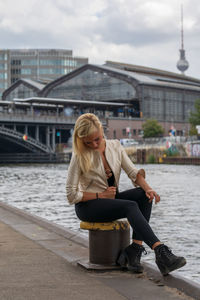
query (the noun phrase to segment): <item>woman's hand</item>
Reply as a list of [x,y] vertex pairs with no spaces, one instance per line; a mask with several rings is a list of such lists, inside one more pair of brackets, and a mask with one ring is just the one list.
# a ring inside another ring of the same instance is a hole
[[156,205],[160,200],[160,196],[153,190],[148,190],[146,192],[146,196],[149,198],[149,202],[152,202],[153,200],[154,198],[155,200]]
[[100,193],[99,194],[99,198],[105,198],[114,199],[116,194],[116,187],[112,186],[110,187],[108,187],[104,192]]

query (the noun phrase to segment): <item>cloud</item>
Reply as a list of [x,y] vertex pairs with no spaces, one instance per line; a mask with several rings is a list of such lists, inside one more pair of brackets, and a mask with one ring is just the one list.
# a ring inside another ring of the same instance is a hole
[[[176,71],[176,64],[179,55],[180,41],[180,0],[80,0],[17,0],[0,0],[0,32],[1,48],[63,48],[72,49],[75,55],[84,56],[89,57],[90,61],[94,63],[104,63],[105,60],[113,60],[145,65],[163,69],[165,68],[172,71]],[[184,7],[184,25],[186,56],[190,63],[190,68],[188,72],[197,76],[199,71],[198,54],[200,50],[199,36],[200,32],[199,20],[200,8],[200,4],[198,0],[182,0]]]

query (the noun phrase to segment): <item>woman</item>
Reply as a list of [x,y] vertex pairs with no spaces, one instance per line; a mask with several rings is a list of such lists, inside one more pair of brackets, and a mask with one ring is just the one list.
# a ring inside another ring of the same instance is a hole
[[[148,222],[150,218],[153,198],[157,204],[160,200],[160,197],[148,184],[145,180],[145,173],[144,169],[138,170],[131,161],[118,140],[105,140],[102,125],[98,118],[93,114],[87,113],[80,116],[77,120],[74,128],[73,139],[73,155],[69,166],[66,189],[68,200],[70,204],[75,204],[75,210],[78,217],[81,221],[96,222],[108,222],[122,218],[127,218],[133,230],[133,243],[123,250],[117,261],[118,264],[125,267],[134,272],[139,273],[143,272],[143,268],[140,262],[141,256],[145,250],[142,244],[143,241],[155,252],[157,265],[163,275],[167,275],[168,273],[185,265],[186,261],[184,257],[175,256],[167,246],[161,243],[157,236],[153,232]],[[136,188],[121,192],[118,189],[121,167],[126,172],[128,176],[132,181]]]

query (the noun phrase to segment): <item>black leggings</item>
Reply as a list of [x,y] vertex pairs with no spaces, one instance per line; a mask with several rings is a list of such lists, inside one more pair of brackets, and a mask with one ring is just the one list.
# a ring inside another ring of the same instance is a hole
[[144,191],[140,188],[135,188],[123,192],[117,193],[115,199],[107,199],[103,198],[91,200],[84,202],[80,202],[75,205],[75,210],[77,215],[80,220],[90,222],[110,222],[119,219],[123,218],[127,218],[133,230],[132,238],[134,239],[144,241],[151,249],[155,242],[158,242],[159,240],[156,236],[148,223],[150,218],[151,213],[152,203],[149,203],[149,200],[146,196]]

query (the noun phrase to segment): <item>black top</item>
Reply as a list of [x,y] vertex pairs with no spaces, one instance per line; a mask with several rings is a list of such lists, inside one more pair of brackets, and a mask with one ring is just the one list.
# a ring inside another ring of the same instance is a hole
[[108,178],[107,179],[108,185],[110,186],[114,186],[115,178],[113,173],[111,170],[112,176]]

